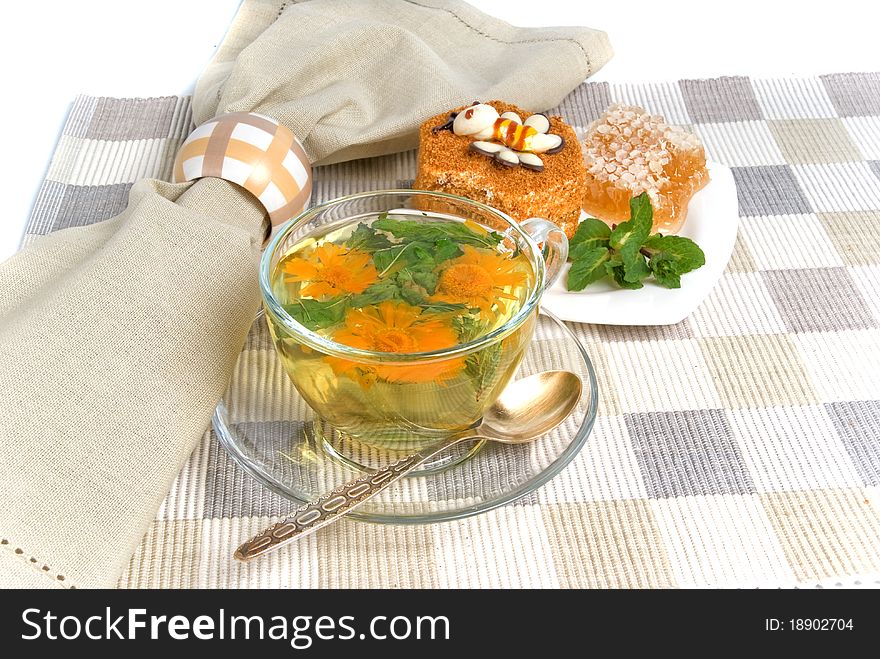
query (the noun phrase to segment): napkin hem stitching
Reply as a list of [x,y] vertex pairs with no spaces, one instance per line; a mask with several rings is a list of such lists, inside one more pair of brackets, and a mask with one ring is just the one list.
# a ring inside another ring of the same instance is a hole
[[512,45],[535,43],[569,42],[575,45],[581,51],[587,66],[587,72],[588,76],[593,72],[592,63],[588,54],[582,43],[577,40],[570,37],[523,39],[525,40],[510,41],[504,40],[494,36],[472,25],[452,10],[446,7],[438,7],[422,4],[414,0],[405,0],[410,3],[428,9],[438,9],[451,15],[461,23],[474,32],[486,38],[501,44]]
[[67,589],[77,589],[75,585],[67,581],[66,577],[62,574],[53,572],[47,564],[43,563],[20,547],[14,547],[5,537],[0,542],[0,548],[5,550],[16,558],[21,560],[28,567],[37,573],[52,580],[57,585]]

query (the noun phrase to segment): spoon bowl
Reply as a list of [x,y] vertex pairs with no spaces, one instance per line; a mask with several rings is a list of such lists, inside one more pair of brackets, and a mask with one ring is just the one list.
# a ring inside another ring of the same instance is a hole
[[582,392],[582,382],[578,376],[568,371],[545,371],[510,383],[487,412],[475,430],[479,432],[480,437],[494,441],[511,444],[530,442],[542,436],[556,427],[575,409]]

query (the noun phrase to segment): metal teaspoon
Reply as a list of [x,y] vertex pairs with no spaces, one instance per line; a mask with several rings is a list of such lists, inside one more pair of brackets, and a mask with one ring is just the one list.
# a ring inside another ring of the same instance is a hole
[[460,442],[482,439],[510,444],[526,443],[541,437],[561,424],[573,411],[581,397],[582,383],[578,376],[568,371],[545,371],[510,383],[486,413],[478,426],[460,432],[372,473],[359,477],[300,507],[288,516],[242,544],[234,553],[235,559],[248,561],[334,522],[361,505],[434,456]]

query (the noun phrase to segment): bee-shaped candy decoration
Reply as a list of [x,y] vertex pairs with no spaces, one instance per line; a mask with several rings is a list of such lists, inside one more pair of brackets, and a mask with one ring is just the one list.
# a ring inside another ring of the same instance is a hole
[[540,153],[552,154],[561,151],[564,146],[564,141],[560,135],[548,134],[550,122],[545,114],[533,114],[524,121],[514,112],[506,112],[500,115],[495,108],[487,104],[477,103],[462,111],[452,118],[452,129],[455,135],[472,137],[476,140],[469,145],[472,151],[491,157],[501,164],[512,167],[521,165],[532,170],[543,171],[543,161],[535,154]]

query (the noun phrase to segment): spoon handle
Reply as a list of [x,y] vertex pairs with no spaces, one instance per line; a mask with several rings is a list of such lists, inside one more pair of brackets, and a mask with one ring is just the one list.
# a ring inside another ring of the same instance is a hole
[[233,556],[240,561],[247,561],[311,533],[324,526],[331,524],[384,490],[432,457],[459,442],[478,437],[470,433],[453,436],[373,472],[350,481],[298,508],[281,520],[240,545]]

